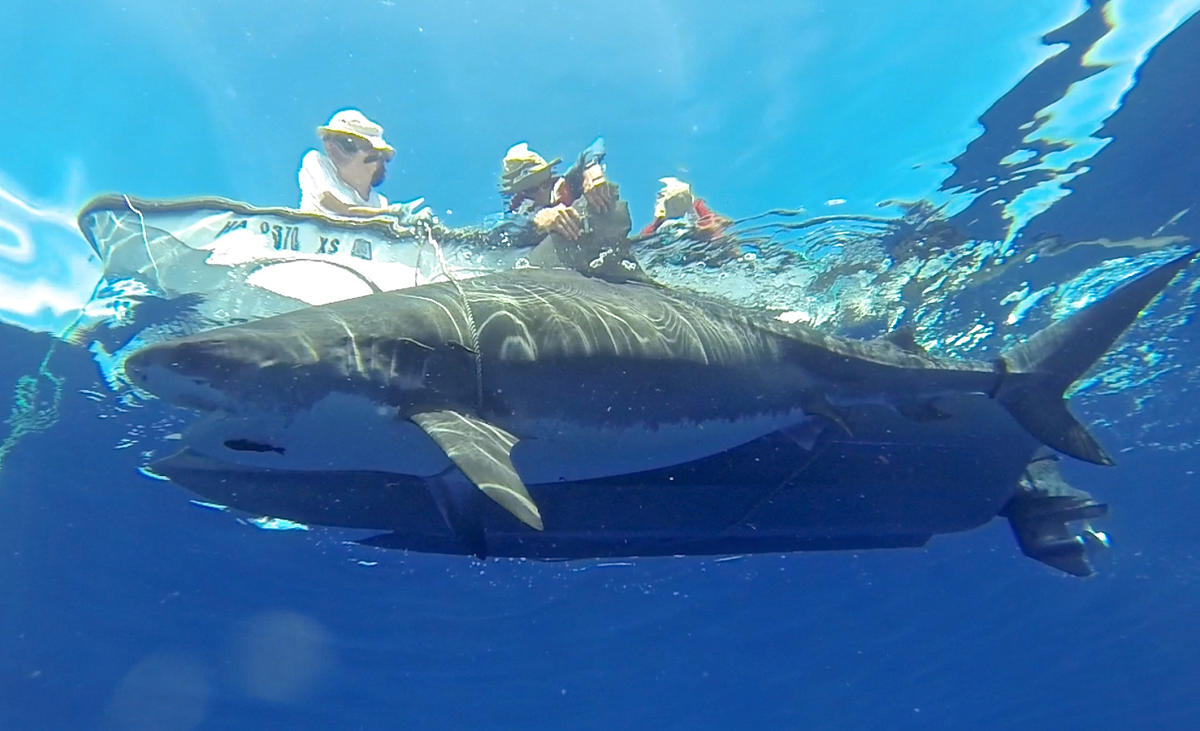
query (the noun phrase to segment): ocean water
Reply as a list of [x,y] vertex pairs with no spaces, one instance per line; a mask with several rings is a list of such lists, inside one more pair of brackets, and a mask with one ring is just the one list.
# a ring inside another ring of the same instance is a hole
[[[109,355],[130,336],[109,310],[89,310],[98,324],[88,337],[63,337],[101,297],[102,265],[77,228],[75,212],[102,192],[161,199],[217,195],[261,206],[295,206],[298,161],[332,111],[353,104],[381,122],[398,153],[381,190],[395,201],[421,196],[449,226],[473,225],[501,208],[495,181],[503,151],[518,140],[568,160],[600,133],[607,139],[609,169],[640,228],[650,218],[658,177],[678,175],[734,223],[720,248],[682,239],[648,244],[639,254],[659,279],[757,307],[785,311],[831,331],[867,337],[903,325],[938,352],[982,356],[1096,299],[1123,278],[1187,249],[1199,237],[1200,1],[1174,0],[792,3],[779,7],[707,2],[439,4],[345,3],[11,3],[0,10],[0,322],[0,544],[0,729],[467,728],[1194,728],[1198,718],[1200,559],[1192,542],[1200,437],[1195,314],[1200,274],[1188,271],[1074,390],[1074,408],[1118,459],[1114,468],[1064,462],[1064,476],[1113,506],[1099,526],[1113,538],[1094,578],[1074,579],[1022,556],[1003,520],[907,549],[563,562],[476,559],[375,549],[347,542],[345,532],[264,522],[194,503],[183,489],[138,472],[181,417],[160,403],[136,398],[114,378]],[[159,316],[146,304],[138,328]]]

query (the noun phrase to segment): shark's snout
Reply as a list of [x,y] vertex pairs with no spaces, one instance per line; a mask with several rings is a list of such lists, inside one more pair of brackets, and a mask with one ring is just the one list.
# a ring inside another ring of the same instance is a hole
[[153,365],[150,359],[144,356],[145,349],[141,349],[130,356],[126,361],[124,365],[125,374],[128,380],[135,386],[142,388],[146,387],[149,382],[149,370]]
[[189,353],[187,347],[174,343],[162,343],[145,347],[132,354],[124,364],[125,377],[137,389],[173,404],[205,411],[224,410],[230,406],[230,399],[203,370],[204,361],[194,353]]

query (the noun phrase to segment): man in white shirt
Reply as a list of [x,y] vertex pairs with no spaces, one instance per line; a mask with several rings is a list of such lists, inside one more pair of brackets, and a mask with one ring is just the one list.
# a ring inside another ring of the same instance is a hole
[[390,213],[402,213],[375,189],[384,179],[387,165],[396,151],[383,139],[383,128],[356,109],[344,109],[334,114],[328,124],[318,127],[317,132],[323,143],[323,151],[314,149],[307,152],[303,158],[298,176],[301,193],[300,211],[335,216],[367,217]]

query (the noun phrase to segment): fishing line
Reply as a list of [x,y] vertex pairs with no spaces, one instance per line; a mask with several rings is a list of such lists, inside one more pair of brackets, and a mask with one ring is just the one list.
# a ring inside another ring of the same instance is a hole
[[[46,430],[58,422],[58,407],[61,400],[62,388],[65,378],[54,374],[49,369],[49,361],[55,350],[56,341],[48,349],[38,368],[37,373],[33,375],[24,375],[18,378],[14,391],[14,402],[9,416],[6,422],[10,427],[10,432],[0,444],[0,470],[7,454],[27,434]],[[50,384],[51,392],[48,399],[39,398],[39,384],[44,380]]]
[[[62,391],[65,377],[56,375],[50,370],[49,363],[60,343],[76,344],[80,331],[80,325],[87,313],[85,304],[76,316],[51,342],[35,374],[20,375],[14,388],[14,400],[9,416],[5,421],[10,427],[9,433],[0,444],[0,469],[2,469],[5,457],[25,435],[46,430],[58,422]],[[87,303],[93,302],[106,282],[102,277],[94,287]],[[40,385],[44,382],[50,384],[50,392],[47,398],[40,398]]]
[[463,304],[465,317],[472,339],[476,380],[477,409],[482,410],[483,402],[482,367],[479,335],[468,298],[457,279],[452,276],[440,245],[433,236],[431,228],[426,224],[425,229],[427,241],[433,248],[442,274],[452,285],[457,292]]
[[122,195],[122,196],[129,209],[138,215],[140,221],[141,233],[145,249],[150,260],[155,273],[156,280],[161,288],[161,275],[154,257],[149,243],[147,230],[143,213],[133,204],[128,195]]

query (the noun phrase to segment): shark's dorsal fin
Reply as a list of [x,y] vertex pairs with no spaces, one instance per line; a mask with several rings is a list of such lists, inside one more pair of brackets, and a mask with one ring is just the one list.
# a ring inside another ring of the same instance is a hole
[[883,336],[885,340],[895,345],[906,352],[919,355],[927,355],[927,351],[915,340],[915,330],[910,327],[904,327],[893,331]]
[[630,281],[648,283],[653,281],[642,269],[633,253],[628,234],[631,228],[631,219],[626,202],[620,200],[617,186],[610,182],[614,204],[606,211],[590,210],[588,200],[581,196],[572,206],[584,222],[584,229],[577,241],[571,241],[557,234],[550,234],[532,250],[527,258],[532,266],[542,268],[567,268],[588,276],[617,283]]
[[539,530],[544,529],[539,511],[511,462],[511,450],[518,440],[507,432],[474,416],[450,410],[439,410],[414,414],[409,418],[443,449],[452,462],[485,494],[527,525]]

